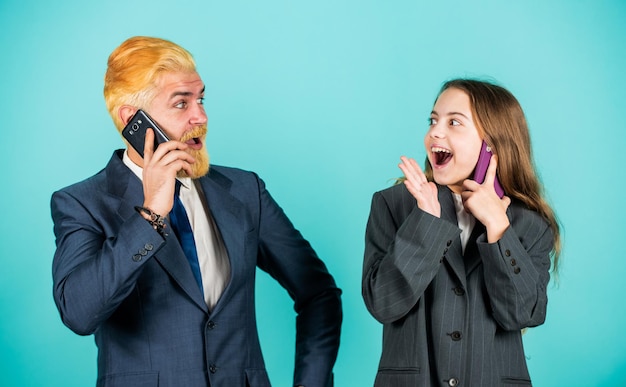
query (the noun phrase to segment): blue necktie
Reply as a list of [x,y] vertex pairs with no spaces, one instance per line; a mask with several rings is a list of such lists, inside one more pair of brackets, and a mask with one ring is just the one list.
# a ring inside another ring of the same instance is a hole
[[203,295],[203,288],[202,281],[196,247],[192,229],[190,224],[184,207],[179,197],[181,183],[177,179],[173,208],[170,214],[170,222],[173,230],[179,241],[188,260],[195,278]]

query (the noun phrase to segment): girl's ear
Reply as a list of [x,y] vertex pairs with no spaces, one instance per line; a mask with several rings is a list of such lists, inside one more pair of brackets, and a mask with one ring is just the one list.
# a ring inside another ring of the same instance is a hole
[[122,105],[118,110],[118,115],[121,121],[126,125],[130,120],[136,112],[137,110],[136,108],[128,105]]

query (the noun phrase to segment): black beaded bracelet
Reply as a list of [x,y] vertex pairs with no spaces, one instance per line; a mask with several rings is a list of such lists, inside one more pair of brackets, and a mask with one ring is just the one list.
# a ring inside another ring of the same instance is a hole
[[164,231],[166,227],[165,218],[160,215],[155,213],[149,209],[144,207],[138,206],[134,206],[135,210],[139,212],[147,214],[150,218],[148,221],[155,230],[163,236],[168,236]]

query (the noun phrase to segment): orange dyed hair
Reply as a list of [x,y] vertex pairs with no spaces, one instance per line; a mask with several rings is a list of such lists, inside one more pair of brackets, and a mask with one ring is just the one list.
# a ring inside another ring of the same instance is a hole
[[196,72],[195,60],[188,51],[174,43],[164,39],[140,36],[136,36],[128,39],[113,51],[109,57],[104,83],[104,96],[107,108],[119,132],[125,127],[118,114],[119,109],[124,105],[128,105],[140,108],[147,106],[155,96],[157,82],[161,74],[165,72]]

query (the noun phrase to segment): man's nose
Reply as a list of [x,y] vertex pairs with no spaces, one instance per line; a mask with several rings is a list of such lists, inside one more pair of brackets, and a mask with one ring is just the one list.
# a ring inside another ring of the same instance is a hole
[[196,125],[203,125],[207,123],[208,122],[208,118],[207,116],[203,105],[199,103],[195,103],[197,104],[194,104],[192,115],[190,120],[191,124]]

